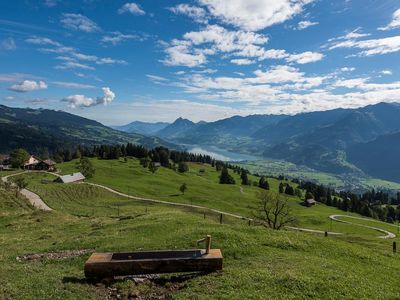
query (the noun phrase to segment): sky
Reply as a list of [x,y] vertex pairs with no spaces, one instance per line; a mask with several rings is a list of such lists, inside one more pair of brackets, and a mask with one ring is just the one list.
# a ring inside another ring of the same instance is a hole
[[0,1],[0,104],[15,107],[44,108],[62,110],[96,120],[108,125],[121,125],[136,120],[151,122],[160,121],[171,122],[180,116],[196,121],[212,121],[236,115],[265,114],[291,114],[340,108],[354,108],[384,102],[400,102],[400,0],[200,0],[186,1],[138,0],[134,2],[89,0],[78,1],[42,0]]

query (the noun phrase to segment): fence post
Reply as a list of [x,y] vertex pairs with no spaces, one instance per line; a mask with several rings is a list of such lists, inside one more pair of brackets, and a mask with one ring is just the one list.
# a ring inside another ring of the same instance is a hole
[[206,212],[204,212],[204,216],[203,214],[204,219],[206,219]]
[[220,217],[220,224],[224,223],[223,222],[223,215],[221,212]]
[[251,226],[251,220],[249,218],[248,222],[248,225]]
[[329,232],[325,231],[324,236],[327,237],[328,237],[328,233]]
[[397,249],[397,246],[395,240],[393,243],[393,253],[396,253]]

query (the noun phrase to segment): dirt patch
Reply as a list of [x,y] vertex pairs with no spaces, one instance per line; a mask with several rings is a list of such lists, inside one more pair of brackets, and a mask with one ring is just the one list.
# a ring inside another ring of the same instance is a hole
[[40,261],[45,259],[56,260],[60,260],[69,258],[76,257],[86,254],[91,253],[95,251],[95,249],[83,249],[79,250],[71,250],[56,252],[39,253],[33,254],[28,254],[16,257],[16,260],[21,262],[24,261]]
[[183,289],[187,287],[187,282],[194,278],[202,274],[195,273],[193,274],[165,276],[152,275],[134,276],[130,276],[115,280],[107,289],[107,300],[126,299],[136,299],[140,300],[157,299],[161,300],[172,299],[172,295],[175,291]]

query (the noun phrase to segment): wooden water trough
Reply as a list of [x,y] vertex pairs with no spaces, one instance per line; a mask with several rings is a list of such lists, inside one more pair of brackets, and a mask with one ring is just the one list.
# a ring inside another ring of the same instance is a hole
[[124,253],[93,253],[89,258],[85,264],[84,269],[86,277],[99,279],[106,278],[112,278],[116,276],[138,275],[147,274],[167,273],[190,272],[212,272],[222,269],[223,259],[220,249],[210,249],[211,241],[211,237],[208,236],[198,242],[206,241],[207,245],[206,249],[182,250],[174,250],[152,251]]

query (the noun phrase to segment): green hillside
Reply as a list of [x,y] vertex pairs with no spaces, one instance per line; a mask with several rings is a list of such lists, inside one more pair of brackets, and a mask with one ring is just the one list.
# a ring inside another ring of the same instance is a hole
[[[31,209],[21,198],[17,198],[0,188],[0,234],[2,246],[0,257],[0,293],[4,298],[21,299],[93,299],[104,298],[111,293],[118,293],[123,300],[135,294],[146,298],[168,297],[174,299],[232,299],[359,298],[381,299],[386,298],[397,298],[400,294],[396,276],[400,269],[397,255],[391,255],[391,240],[376,239],[377,232],[355,226],[334,224],[333,230],[352,234],[326,238],[321,235],[288,231],[267,230],[261,226],[249,226],[247,222],[230,218],[225,219],[221,226],[216,215],[207,214],[204,220],[203,212],[130,200],[110,193],[100,188],[81,184],[66,185],[41,182],[52,175],[36,173],[27,175],[30,189],[35,191],[56,211],[42,212]],[[213,247],[222,249],[224,257],[224,272],[206,275],[175,276],[163,275],[137,283],[128,278],[117,280],[108,287],[102,284],[92,284],[85,281],[82,268],[89,254],[62,259],[46,258],[39,260],[16,260],[16,256],[35,253],[59,252],[65,250],[95,249],[99,251],[127,251],[149,249],[182,249],[196,247],[195,240],[207,234],[213,235]],[[160,192],[158,199],[204,204],[234,212],[250,212],[256,188],[245,188],[242,197],[238,186],[222,186],[214,183],[217,175],[211,168],[192,164],[190,173],[181,175],[166,169],[159,169],[154,175],[139,167],[136,160],[122,161],[94,161],[97,174],[91,181],[104,183],[119,190],[127,190],[131,182],[130,194],[153,196]],[[290,199],[302,225],[324,228],[325,215],[336,213],[335,209],[321,205],[309,209],[301,208],[296,199]],[[177,193],[177,185],[184,179],[189,188],[186,196],[171,196]],[[74,163],[61,165],[62,173],[68,173],[74,169]],[[200,168],[206,168],[205,175],[201,177],[196,171]],[[276,189],[278,181],[270,179],[271,185]]]

